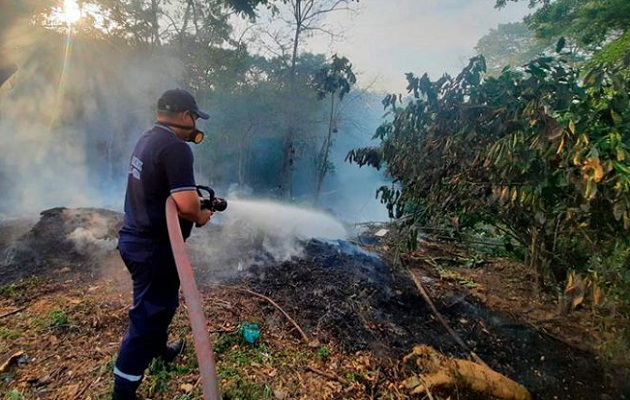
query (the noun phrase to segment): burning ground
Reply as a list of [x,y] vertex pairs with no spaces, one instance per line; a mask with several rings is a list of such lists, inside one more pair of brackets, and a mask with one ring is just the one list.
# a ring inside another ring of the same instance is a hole
[[[231,220],[195,232],[189,244],[217,357],[221,389],[226,399],[328,399],[483,398],[463,386],[412,396],[413,379],[423,372],[410,360],[403,359],[422,343],[458,359],[469,359],[471,350],[492,369],[525,386],[536,399],[627,399],[630,390],[619,371],[595,351],[615,326],[604,327],[588,308],[559,317],[555,301],[532,291],[531,277],[520,264],[505,259],[478,259],[449,245],[425,242],[420,251],[394,258],[391,244],[366,234],[371,246],[360,247],[334,237],[339,233],[336,226],[319,239],[295,239],[297,227],[307,222],[299,219],[294,230],[283,232],[273,227],[252,226],[245,220]],[[126,310],[131,300],[129,278],[115,251],[115,237],[122,215],[104,209],[54,209],[43,212],[39,222],[15,219],[0,223],[0,364],[9,361],[0,372],[0,393],[7,398],[44,399],[107,399],[110,392],[112,364],[126,323]],[[154,362],[142,386],[142,396],[153,399],[193,399],[201,397],[193,348],[189,345],[182,358],[170,367]],[[185,307],[181,307],[173,323],[172,336],[191,339]],[[244,341],[240,329],[247,321],[259,324],[261,336],[253,345]],[[436,307],[436,314],[409,275],[416,277]],[[440,315],[455,332],[452,336],[439,321]]]

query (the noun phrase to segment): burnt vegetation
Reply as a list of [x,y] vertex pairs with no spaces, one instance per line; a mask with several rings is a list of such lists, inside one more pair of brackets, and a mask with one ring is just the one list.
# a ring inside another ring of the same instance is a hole
[[[336,38],[321,21],[328,14],[353,7],[357,1],[273,0],[152,1],[97,0],[80,2],[85,14],[75,23],[54,19],[57,2],[24,1],[0,8],[0,131],[27,132],[3,143],[0,173],[4,191],[0,199],[0,396],[9,399],[108,399],[111,395],[111,371],[130,298],[129,279],[115,248],[122,214],[108,209],[62,207],[97,192],[98,205],[113,203],[126,171],[129,144],[146,126],[145,115],[165,79],[192,90],[213,116],[204,128],[212,138],[195,148],[197,175],[222,192],[235,187],[239,193],[318,206],[334,213],[344,206],[331,200],[339,186],[371,186],[359,180],[342,181],[343,160],[379,171],[371,177],[389,182],[374,191],[391,218],[388,224],[367,224],[356,235],[336,240],[284,236],[241,219],[193,233],[188,245],[203,299],[224,399],[621,399],[630,397],[630,241],[630,37],[628,0],[531,0],[532,12],[523,22],[500,26],[477,43],[478,54],[458,73],[433,79],[427,74],[406,73],[407,94],[391,93],[382,98],[384,118],[359,104],[377,102],[382,95],[358,88],[352,62],[343,56],[303,52],[304,35],[323,31]],[[181,400],[200,398],[198,365],[191,345],[175,365],[152,364],[142,388],[144,398]],[[264,11],[284,21],[286,34],[250,27],[273,55],[264,57],[252,50],[246,37],[235,37],[230,18],[234,12],[254,22]],[[171,334],[191,340],[186,310],[180,308]],[[261,335],[250,344],[243,331],[257,323]],[[372,141],[347,139],[355,131],[374,132]],[[18,216],[18,211],[43,209],[37,221]],[[36,132],[38,146],[22,146],[30,131]],[[65,63],[49,62],[64,55]]]

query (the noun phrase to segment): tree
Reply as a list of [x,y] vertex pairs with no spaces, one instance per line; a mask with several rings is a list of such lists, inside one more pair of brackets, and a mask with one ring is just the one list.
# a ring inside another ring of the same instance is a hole
[[[288,46],[278,43],[284,56],[285,47],[289,49],[287,70],[288,106],[285,111],[286,121],[286,129],[283,144],[283,161],[281,171],[281,186],[284,196],[292,199],[292,175],[297,155],[297,150],[295,144],[299,128],[299,110],[296,106],[299,95],[298,80],[310,81],[310,77],[299,75],[297,63],[301,43],[304,34],[325,33],[332,35],[335,33],[324,30],[320,23],[329,14],[342,10],[350,10],[349,5],[357,0],[278,0],[274,2],[251,0],[253,1],[228,0],[228,4],[249,15],[253,15],[249,12],[250,7],[260,4],[273,5],[274,14],[291,28],[291,32]],[[273,35],[278,42],[278,35]]]
[[314,78],[314,84],[317,91],[317,96],[319,100],[323,100],[330,94],[330,105],[328,123],[328,130],[320,151],[318,168],[317,185],[315,195],[315,204],[318,200],[325,175],[332,169],[328,160],[334,132],[337,133],[336,118],[338,114],[338,107],[334,100],[338,98],[340,103],[356,82],[356,78],[352,70],[352,66],[346,57],[339,58],[335,53],[332,58],[331,62],[320,69]]
[[488,67],[488,73],[497,74],[506,66],[516,67],[523,65],[538,55],[542,54],[550,45],[546,40],[537,39],[532,31],[522,22],[499,24],[496,29],[491,29],[490,32],[479,40],[475,48],[476,52],[484,56]]
[[[608,50],[608,56],[600,60],[608,63],[621,65],[627,67],[630,63],[630,50],[629,41],[626,35],[630,27],[630,2],[622,0],[530,0],[530,6],[538,8],[525,19],[525,24],[541,38],[555,40],[561,37],[565,37],[569,43],[574,43],[588,55],[612,48],[615,50]],[[497,0],[495,4],[499,8],[505,6],[507,0]]]
[[[269,75],[272,71],[271,63],[260,57],[249,56],[241,61],[239,68],[231,69],[232,76],[218,82],[214,90],[214,101],[209,105],[214,114],[210,126],[213,133],[211,142],[204,151],[209,163],[207,170],[210,179],[234,181],[242,188],[258,178],[257,176],[249,176],[248,172],[253,157],[260,156],[252,151],[251,146],[253,139],[273,138],[281,127],[281,122],[277,114],[281,101],[276,84]],[[230,176],[219,176],[221,170],[231,172]],[[269,171],[255,171],[264,174],[269,174]],[[201,159],[200,165],[205,165],[205,159]]]

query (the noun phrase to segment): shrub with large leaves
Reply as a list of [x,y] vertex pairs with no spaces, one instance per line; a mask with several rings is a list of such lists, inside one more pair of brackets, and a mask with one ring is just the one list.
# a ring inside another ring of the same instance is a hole
[[392,186],[380,188],[378,193],[393,217],[405,217],[413,237],[414,227],[455,222],[459,229],[484,221],[506,231],[527,249],[528,262],[539,270],[541,279],[562,280],[568,268],[585,268],[589,254],[613,244],[621,233],[630,229],[630,125],[629,82],[601,67],[595,68],[582,79],[579,71],[558,57],[542,57],[532,61],[519,70],[505,69],[497,77],[485,77],[485,60],[480,56],[473,58],[457,77],[446,75],[436,81],[408,74],[410,100],[404,104],[400,96],[389,95],[384,100],[385,108],[391,111],[391,119],[378,128],[375,136],[381,140],[381,147],[357,149],[349,153],[348,159],[361,165],[384,166],[394,182]]

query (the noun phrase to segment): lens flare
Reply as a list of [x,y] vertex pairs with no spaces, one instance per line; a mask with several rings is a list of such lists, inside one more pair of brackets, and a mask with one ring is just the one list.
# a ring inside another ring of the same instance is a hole
[[62,18],[66,25],[71,26],[75,24],[80,20],[81,16],[81,9],[78,4],[76,0],[64,0],[63,13]]

